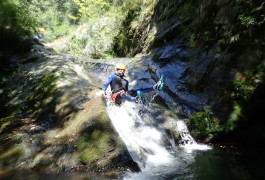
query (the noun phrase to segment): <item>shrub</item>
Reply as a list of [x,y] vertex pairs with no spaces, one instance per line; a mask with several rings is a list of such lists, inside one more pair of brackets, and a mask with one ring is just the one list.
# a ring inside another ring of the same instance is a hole
[[191,132],[193,136],[200,138],[211,138],[215,137],[215,136],[220,129],[219,122],[219,120],[213,116],[213,114],[210,108],[205,108],[207,109],[203,112],[198,112],[193,115],[190,120]]

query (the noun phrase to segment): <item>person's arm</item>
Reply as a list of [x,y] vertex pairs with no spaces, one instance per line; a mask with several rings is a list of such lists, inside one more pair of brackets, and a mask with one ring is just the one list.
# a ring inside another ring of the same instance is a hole
[[113,74],[109,76],[107,80],[103,85],[102,90],[105,91],[106,91],[110,83],[111,83],[115,76],[115,74]]
[[39,34],[37,34],[33,37],[39,42],[44,43],[46,41],[44,40],[42,35],[38,33]]
[[40,39],[40,34],[38,33],[33,37],[38,40]]

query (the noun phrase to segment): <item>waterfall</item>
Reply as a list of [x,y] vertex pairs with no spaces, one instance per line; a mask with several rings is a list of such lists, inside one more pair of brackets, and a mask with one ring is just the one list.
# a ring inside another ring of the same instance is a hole
[[125,175],[124,179],[129,180],[140,180],[153,179],[160,176],[164,174],[171,174],[173,165],[172,167],[169,166],[173,163],[174,157],[165,147],[163,136],[163,132],[152,126],[146,124],[142,119],[139,114],[142,105],[140,105],[130,102],[125,102],[120,106],[113,105],[108,104],[107,109],[110,118],[113,124],[120,136],[124,142],[133,160],[139,165],[141,172],[139,173],[130,173],[130,172]]
[[171,161],[172,155],[168,152],[164,146],[163,138],[161,132],[154,127],[150,126],[145,126],[145,125],[140,116],[137,112],[139,112],[140,105],[134,103],[128,102],[124,102],[121,106],[111,105],[107,105],[107,110],[110,118],[114,126],[122,139],[126,145],[129,152],[132,158],[139,166],[141,170],[155,166],[167,164]]
[[[107,98],[107,111],[114,127],[125,144],[134,162],[137,163],[141,171],[138,173],[126,173],[124,179],[137,180],[143,179],[144,180],[150,179],[154,180],[159,179],[166,179],[174,174],[178,171],[186,172],[189,165],[194,162],[194,154],[190,153],[194,150],[205,150],[209,149],[209,146],[197,144],[190,134],[184,122],[177,119],[173,126],[179,131],[182,144],[178,145],[175,145],[175,141],[169,137],[165,130],[157,125],[154,115],[148,114],[154,112],[152,107],[147,107],[140,104],[125,101],[119,106],[115,105],[108,100],[111,98]],[[97,74],[102,74],[102,67],[92,71]],[[135,73],[138,75],[136,79],[146,79],[145,75]],[[171,100],[170,97],[162,92],[162,98]],[[106,93],[111,94],[109,87]],[[133,81],[130,86],[134,86]],[[139,84],[136,86],[144,86]],[[148,80],[147,84],[150,83]],[[151,101],[155,98],[153,97]]]
[[184,121],[178,120],[177,123],[177,127],[180,134],[181,141],[180,143],[180,147],[185,147],[183,148],[187,149],[185,150],[190,152],[195,149],[198,150],[206,150],[211,149],[211,147],[207,145],[202,144],[198,144],[191,135]]
[[[153,125],[145,123],[141,116],[143,105],[125,101],[119,106],[107,101],[107,111],[111,120],[113,125],[124,142],[133,160],[139,165],[141,172],[139,173],[127,173],[124,179],[136,180],[144,179],[142,180],[151,179],[153,180],[158,179],[165,179],[175,173],[178,170],[184,169],[195,160],[191,152],[193,149],[205,150],[209,149],[209,146],[197,144],[190,134],[184,122],[179,120],[177,122],[176,128],[178,128],[183,143],[178,147],[176,147],[169,137],[165,137],[167,133]],[[170,141],[172,149],[168,149],[167,146]],[[186,151],[179,150],[180,147],[186,150]]]

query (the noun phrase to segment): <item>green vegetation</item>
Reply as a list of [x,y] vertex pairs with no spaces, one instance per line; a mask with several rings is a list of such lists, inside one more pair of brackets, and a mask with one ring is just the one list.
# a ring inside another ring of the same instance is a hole
[[8,116],[10,117],[1,118],[0,121],[0,166],[3,167],[7,167],[17,163],[17,162],[25,153],[24,149],[17,144],[21,141],[21,137],[20,134],[16,133],[18,128],[20,128],[23,124],[17,117],[13,116]]
[[12,164],[15,164],[24,153],[24,149],[23,148],[18,146],[15,146],[9,149],[9,150],[2,154],[0,154],[0,157],[1,167],[4,166],[8,166]]
[[105,0],[73,0],[74,3],[78,5],[78,16],[83,18],[84,17],[93,17],[101,15],[105,13],[109,9],[111,5],[110,2],[109,2]]
[[[204,52],[215,47],[220,51],[231,54],[231,58],[225,67],[229,68],[232,67],[236,72],[235,78],[231,80],[232,87],[226,87],[227,96],[231,93],[231,111],[227,118],[222,120],[217,118],[212,110],[208,109],[202,112],[195,113],[191,119],[191,126],[193,135],[202,138],[214,138],[223,133],[224,134],[233,131],[238,127],[246,122],[246,116],[249,116],[250,111],[255,113],[257,108],[252,107],[254,104],[254,97],[258,104],[264,104],[262,101],[257,99],[256,90],[261,91],[259,87],[263,87],[264,79],[264,53],[260,50],[265,48],[262,39],[264,39],[264,19],[265,15],[263,10],[264,8],[262,2],[254,1],[243,1],[239,0],[235,1],[218,2],[212,1],[171,1],[171,8],[168,9],[170,3],[161,0],[157,3],[161,6],[156,8],[156,14],[161,14],[160,20],[176,15],[181,20],[185,22],[178,27],[175,37],[184,38],[189,41],[190,48],[197,48]],[[156,47],[164,42],[160,40],[155,36]],[[176,11],[170,11],[176,7]]]
[[[13,0],[0,0],[0,52],[5,54],[0,54],[1,65],[0,82],[0,88],[4,88],[10,81],[10,72],[1,69],[8,66],[10,62],[9,55],[20,52],[25,53],[30,50],[30,43],[25,41],[26,37],[34,35],[38,27],[46,28],[45,37],[46,42],[62,41],[57,50],[64,53],[95,58],[112,58],[116,56],[133,56],[138,53],[148,53],[153,48],[161,46],[177,38],[186,39],[189,43],[189,48],[197,48],[205,52],[214,47],[220,51],[231,55],[230,62],[224,62],[225,66],[235,71],[235,77],[231,81],[232,87],[225,87],[232,99],[230,115],[225,120],[221,120],[214,116],[214,112],[209,108],[202,112],[195,113],[191,119],[192,133],[196,136],[203,138],[214,138],[221,132],[227,133],[234,130],[241,119],[245,119],[249,105],[258,88],[264,81],[264,16],[264,4],[258,1],[250,0],[207,1],[199,0],[194,1],[162,0],[68,0],[33,0],[29,1]],[[53,104],[57,91],[55,83],[59,77],[54,73],[48,73],[42,77],[30,87],[21,87],[11,92],[5,92],[1,89],[0,94],[15,100],[6,107],[9,113],[33,112],[41,109],[47,111],[46,107],[53,108]],[[97,129],[93,131],[89,134],[84,132],[77,144],[78,150],[83,151],[79,157],[83,162],[90,163],[96,161],[106,148],[104,145],[111,141],[109,132],[102,132]],[[175,16],[181,24],[173,28],[166,22]],[[22,90],[31,92],[28,94],[20,94]],[[160,55],[156,54],[154,59],[159,60]],[[175,117],[171,112],[167,112],[170,116]],[[91,141],[89,146],[84,142]],[[163,62],[168,63],[169,59]]]
[[192,131],[191,132],[193,136],[201,139],[210,138],[214,138],[221,129],[220,128],[220,123],[218,119],[214,117],[214,116],[210,108],[208,108],[203,112],[198,112],[193,115],[190,120],[191,126]]
[[[22,112],[33,113],[38,113],[34,115],[36,115],[39,113],[44,113],[42,112],[48,111],[54,108],[54,103],[57,97],[56,96],[57,91],[56,84],[55,84],[58,78],[58,76],[53,72],[47,74],[42,77],[36,82],[31,82],[31,87],[29,87],[29,84],[21,84],[21,87],[16,89],[11,92],[5,92],[3,93],[8,94],[6,97],[6,101],[11,103],[6,104],[2,109],[2,113],[1,116],[3,116],[11,114],[21,114]],[[14,83],[14,81],[10,82],[8,83]],[[6,91],[8,91],[7,88]]]
[[239,74],[234,81],[233,84],[235,95],[235,100],[239,102],[240,104],[244,104],[248,103],[251,97],[259,84],[262,83],[262,82],[265,77],[265,73],[264,75],[265,69],[265,61],[261,61],[261,63],[256,67],[252,70],[248,72],[244,75],[243,74]]
[[45,41],[50,41],[54,40],[59,37],[67,35],[74,30],[74,25],[78,22],[71,17],[77,14],[77,10],[78,6],[71,0],[59,0],[61,1],[53,0],[41,0],[43,1],[35,0],[28,1],[12,0],[2,0],[0,3],[0,38],[8,37],[6,40],[18,39],[24,36],[33,36],[37,31],[38,27],[43,27],[46,29],[45,36]]
[[[261,5],[257,2],[251,1],[231,1],[229,5],[225,3],[209,3],[202,9],[194,9],[194,7],[198,7],[198,1],[194,3],[188,2],[179,7],[182,16],[186,18],[191,17],[191,24],[186,27],[186,32],[190,38],[191,45],[199,47],[206,48],[218,42],[221,47],[228,46],[232,43],[238,42],[241,38],[245,37],[246,33],[250,33],[254,30],[258,30],[260,25],[263,23],[264,14],[263,14],[258,10]],[[193,13],[186,9],[193,9]]]
[[195,113],[190,119],[190,123],[191,133],[194,137],[201,139],[204,139],[208,141],[215,138],[218,138],[219,135],[223,135],[232,131],[238,126],[239,122],[243,115],[241,106],[235,104],[229,118],[224,121],[222,121],[217,118],[209,107],[204,111]]
[[225,124],[223,125],[222,130],[223,128],[223,133],[227,133],[232,131],[236,129],[235,128],[239,125],[239,121],[242,120],[242,107],[236,104],[235,104],[231,113]]
[[195,113],[191,118],[190,126],[192,134],[196,137],[204,139],[211,139],[216,138],[220,135],[224,135],[233,131],[241,124],[248,123],[252,122],[249,116],[252,116],[252,121],[257,121],[256,116],[260,116],[252,113],[263,113],[259,112],[261,107],[264,103],[261,94],[256,92],[259,86],[262,86],[265,76],[264,74],[265,70],[264,61],[253,70],[247,73],[246,75],[238,74],[233,82],[233,108],[228,118],[222,121],[215,117],[213,112],[212,112],[211,108],[208,108],[204,111]]
[[254,91],[255,89],[255,84],[254,86],[253,81],[249,81],[244,79],[239,79],[241,80],[236,80],[234,81],[235,95],[236,99],[238,99],[240,101],[247,102],[249,99],[251,95]]
[[34,32],[34,27],[36,24],[35,20],[31,18],[29,9],[28,7],[23,5],[19,0],[1,0],[0,3],[0,64],[5,63],[3,59],[7,56],[16,52],[16,54],[28,52],[30,49],[30,43],[24,37],[29,35]]
[[139,6],[135,8],[136,9],[130,8],[124,21],[123,20],[122,28],[119,33],[117,37],[116,35],[114,42],[113,50],[119,57],[128,56],[130,53],[130,48],[132,45],[133,36],[132,35],[130,31],[132,22],[136,17],[140,11],[141,10]]
[[19,124],[19,123],[15,117],[13,116],[8,116],[10,117],[1,118],[0,121],[0,134],[4,134],[4,132],[6,132],[11,131],[9,130],[13,128],[17,125],[14,124]]
[[26,35],[33,32],[33,28],[36,24],[35,20],[30,16],[30,10],[25,4],[18,0],[1,0],[0,3],[0,29],[3,30],[10,31],[17,34],[18,35]]
[[91,134],[88,139],[84,139],[86,140],[86,144],[90,144],[89,145],[80,155],[80,161],[83,163],[89,164],[91,165],[102,158],[102,157],[109,149],[109,145],[111,141],[111,134],[110,134],[106,132],[105,133],[101,131],[94,130]]
[[43,26],[46,30],[45,35],[45,39],[47,42],[52,41],[60,37],[68,35],[74,31],[75,25],[78,21],[71,17],[76,15],[77,13],[78,6],[71,0],[41,0],[43,1],[36,0],[32,0],[30,1],[24,2],[25,6],[27,6],[30,11],[30,15],[34,18],[37,23],[34,27],[35,28],[35,32],[33,33],[36,33],[38,28]]
[[9,80],[9,76],[8,76],[4,73],[0,73],[0,88],[3,88],[5,85],[5,83],[6,85]]
[[90,166],[90,168],[96,169],[100,167],[109,166],[110,164],[105,163],[110,163],[112,158],[115,158],[115,153],[111,155],[110,156],[110,152],[116,150],[114,149],[119,148],[118,141],[116,136],[117,134],[113,131],[111,123],[108,116],[104,110],[103,104],[94,105],[97,109],[98,113],[99,112],[97,116],[93,117],[94,120],[90,123],[93,123],[87,128],[80,132],[80,136],[74,145],[79,153],[75,156],[79,161]]
[[31,111],[33,112],[40,109],[45,110],[46,108],[51,109],[55,106],[52,106],[52,104],[56,99],[56,93],[58,89],[57,90],[56,84],[55,84],[58,79],[58,75],[57,75],[53,72],[52,72],[45,75],[41,78],[38,81],[33,88],[33,94],[28,96],[25,100],[26,100],[22,107],[20,108],[27,109],[27,111]]

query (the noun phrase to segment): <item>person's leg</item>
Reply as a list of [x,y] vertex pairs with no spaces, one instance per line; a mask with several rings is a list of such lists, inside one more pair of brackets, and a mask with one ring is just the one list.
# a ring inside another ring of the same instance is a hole
[[144,97],[143,93],[147,93],[153,91],[154,89],[153,87],[150,87],[146,88],[138,88],[132,89],[128,91],[128,94],[136,98],[138,103],[139,99],[142,104],[147,104],[147,103]]
[[153,87],[150,87],[146,88],[135,88],[129,91],[131,95],[131,92],[135,92],[140,91],[144,93],[147,93],[152,91],[155,89]]
[[154,86],[145,88],[135,88],[128,91],[128,92],[131,96],[136,97],[137,95],[137,91],[141,91],[143,93],[148,93],[152,91],[157,90],[161,91],[163,88],[165,81],[165,80],[164,76],[161,76],[161,78],[159,80]]
[[145,105],[147,104],[147,102],[144,97],[143,92],[139,90],[138,92],[137,90],[137,97],[139,98],[139,102],[140,102]]
[[165,77],[162,75],[159,80],[153,87],[153,89],[155,89],[159,91],[163,90],[165,82]]
[[119,98],[120,96],[121,98],[126,100],[129,101],[136,101],[137,99],[138,98],[131,96],[129,93],[123,92],[119,94]]

